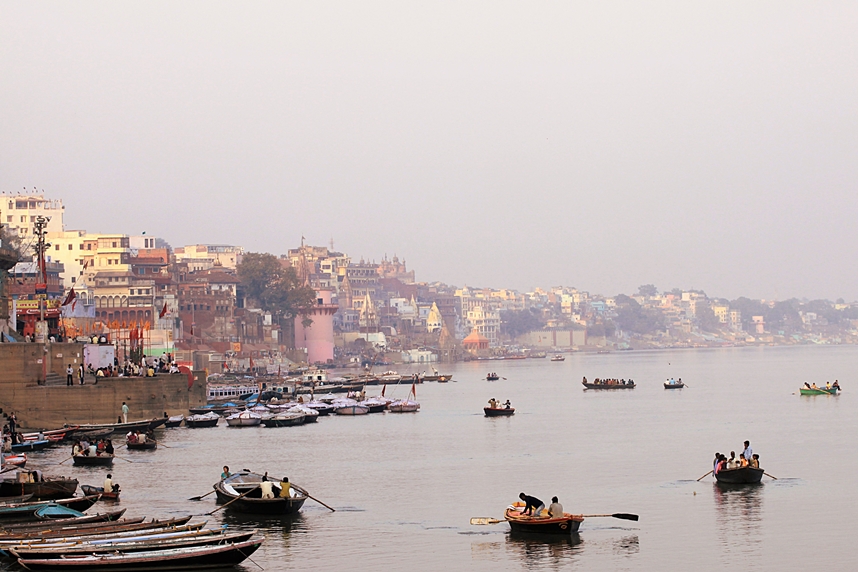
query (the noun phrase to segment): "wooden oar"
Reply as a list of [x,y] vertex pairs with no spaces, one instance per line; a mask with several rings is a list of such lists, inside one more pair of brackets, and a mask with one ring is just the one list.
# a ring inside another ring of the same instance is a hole
[[215,489],[212,490],[202,495],[189,498],[188,500],[193,501],[199,501],[203,498],[215,492]]
[[713,470],[711,470],[696,480],[698,481],[698,482],[707,476],[713,473]]
[[777,478],[765,472],[764,471],[764,475],[768,476],[773,479],[775,480],[779,480]]
[[134,463],[135,462],[128,459],[121,457],[118,456],[114,454],[114,458],[117,458],[125,461],[130,463]]
[[243,493],[237,497],[222,505],[210,512],[206,513],[206,515],[211,515],[216,512],[228,506],[234,502],[244,497],[259,488],[259,484],[257,486]]
[[506,520],[502,520],[496,519],[489,517],[473,517],[469,520],[471,525],[487,525],[501,523],[506,522]]
[[312,496],[304,489],[301,489],[307,497],[313,500],[332,511],[333,512],[335,512],[335,509],[326,504]]
[[57,464],[61,465],[68,461],[69,460],[73,459],[73,456],[71,456],[69,457],[63,461]]
[[635,521],[639,521],[639,515],[627,513],[615,513],[611,514],[600,514],[578,515],[584,518],[607,517]]

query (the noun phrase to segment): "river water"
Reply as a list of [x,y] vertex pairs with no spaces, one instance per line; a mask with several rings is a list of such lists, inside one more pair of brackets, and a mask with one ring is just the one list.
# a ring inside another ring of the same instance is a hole
[[[853,513],[856,508],[856,411],[858,347],[749,348],[568,355],[565,363],[542,359],[463,363],[441,368],[454,374],[455,382],[417,385],[420,413],[320,418],[316,424],[290,428],[231,428],[158,430],[165,446],[153,452],[119,452],[133,463],[116,460],[112,473],[123,488],[121,504],[130,514],[157,517],[214,510],[214,494],[196,503],[186,499],[210,491],[224,464],[287,477],[336,509],[334,514],[312,501],[292,520],[255,522],[221,511],[208,518],[211,524],[261,528],[268,540],[252,559],[266,570],[346,569],[439,570],[716,570],[732,566],[769,570],[846,570],[858,568],[858,552],[851,545]],[[470,516],[500,517],[521,491],[548,501],[556,494],[567,512],[589,514],[623,512],[640,514],[640,522],[603,518],[586,518],[577,537],[553,541],[512,537],[506,524],[470,526]],[[709,478],[694,480],[710,469],[714,451],[739,453],[748,438],[766,471],[778,479],[765,478],[762,486],[722,491]],[[31,465],[52,474],[75,475],[84,484],[100,485],[106,470],[54,465],[68,454],[57,449],[31,455]],[[633,378],[639,386],[631,391],[582,391],[581,376]],[[841,396],[800,397],[797,389],[804,380],[822,383],[838,379],[845,390]],[[490,397],[511,401],[517,413],[511,418],[484,418],[482,408]],[[662,382],[669,376],[680,377],[690,385],[682,390],[663,390]],[[387,395],[404,396],[408,387],[388,387]],[[483,380],[489,369],[504,377],[495,383]],[[259,570],[248,561],[242,570]]]

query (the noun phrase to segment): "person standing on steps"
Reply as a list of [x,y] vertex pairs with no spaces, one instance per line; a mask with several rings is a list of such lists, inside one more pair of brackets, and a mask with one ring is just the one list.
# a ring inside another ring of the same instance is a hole
[[78,371],[79,383],[80,385],[84,385],[85,377],[84,378],[85,372],[85,371],[83,363],[80,363],[78,367]]
[[128,417],[129,409],[126,403],[126,402],[123,401],[121,409],[122,415],[123,423],[127,423],[128,421]]
[[74,371],[71,364],[69,363],[66,371],[67,375],[66,385],[68,386],[72,386],[73,384],[73,375]]

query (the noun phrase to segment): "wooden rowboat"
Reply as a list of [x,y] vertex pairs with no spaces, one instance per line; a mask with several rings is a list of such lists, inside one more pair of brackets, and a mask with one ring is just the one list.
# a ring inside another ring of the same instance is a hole
[[101,498],[98,500],[107,500],[114,501],[119,500],[120,492],[104,492],[103,487],[98,487],[87,485],[81,485],[81,489],[85,496],[98,496]]
[[799,389],[801,395],[837,395],[838,391],[838,387],[824,388],[826,387],[816,388],[809,388],[803,387]]
[[[218,502],[222,504],[233,501],[227,508],[239,512],[259,514],[293,514],[299,511],[308,497],[303,489],[294,485],[290,485],[290,497],[281,499],[279,482],[272,480],[274,498],[261,498],[261,491],[259,487],[262,482],[263,475],[250,472],[243,471],[234,474],[222,480],[214,485]],[[249,493],[240,498],[243,493]]]
[[761,468],[742,467],[735,469],[723,469],[715,474],[716,482],[723,484],[760,484],[765,471]]
[[73,464],[76,466],[112,466],[114,458],[114,455],[103,453],[99,455],[73,455]]
[[485,416],[489,417],[506,416],[510,416],[515,414],[515,408],[500,408],[484,407],[484,412]]
[[147,439],[146,441],[142,442],[139,441],[135,442],[126,441],[126,448],[129,450],[155,450],[157,447],[157,442],[152,439]]
[[248,541],[221,545],[146,551],[127,554],[73,556],[65,558],[35,559],[18,558],[18,563],[29,570],[102,570],[108,572],[119,572],[149,570],[183,570],[230,567],[241,563],[260,547],[265,538],[261,536]]
[[581,524],[584,520],[583,516],[564,513],[563,518],[552,518],[547,515],[547,511],[543,510],[539,517],[526,516],[521,514],[521,510],[525,507],[525,503],[517,502],[506,509],[504,517],[510,525],[511,531],[515,533],[525,533],[571,535],[577,533]]
[[23,443],[19,443],[11,445],[12,452],[36,451],[40,451],[45,449],[52,445],[53,441],[46,439],[42,440],[36,440],[26,441]]
[[56,478],[49,477],[39,482],[33,482],[21,483],[16,480],[6,480],[0,481],[0,496],[26,495],[29,494],[36,500],[60,499],[71,497],[75,492],[78,486],[78,481],[75,479],[69,479],[64,477]]
[[174,416],[170,416],[165,423],[165,428],[172,428],[179,427],[184,419],[184,415],[178,415]]
[[636,387],[635,383],[629,379],[626,383],[620,383],[612,384],[602,383],[596,384],[594,383],[582,382],[586,389],[607,390],[632,389]]
[[673,383],[665,382],[663,384],[665,389],[680,389],[684,387],[686,385],[682,382],[677,382]]
[[189,428],[204,428],[215,427],[218,423],[221,417],[215,413],[210,412],[206,414],[196,414],[185,418],[185,425]]

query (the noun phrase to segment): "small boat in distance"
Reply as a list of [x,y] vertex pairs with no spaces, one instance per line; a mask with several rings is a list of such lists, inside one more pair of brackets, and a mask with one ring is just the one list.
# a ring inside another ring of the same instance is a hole
[[491,372],[493,373],[488,373],[486,376],[486,380],[489,381],[495,381],[500,379],[500,377],[498,374]]
[[515,414],[515,408],[509,407],[499,407],[495,408],[491,407],[484,407],[484,413],[486,417],[511,416]]
[[761,468],[754,468],[749,466],[732,469],[723,469],[713,474],[719,484],[760,484],[765,471]]
[[635,385],[634,381],[630,379],[628,380],[624,380],[608,379],[604,380],[597,378],[591,383],[588,382],[585,376],[582,382],[586,390],[589,389],[608,390],[627,389],[633,389]]
[[556,355],[552,357],[550,361],[555,362],[561,362],[565,361],[565,356],[564,356],[560,354],[556,354]]
[[663,385],[665,389],[680,389],[686,386],[681,379],[677,380],[673,378],[666,380]]
[[817,387],[815,383],[812,385],[806,382],[800,389],[800,395],[837,395],[840,390],[839,381],[835,381],[834,384],[828,384],[824,387]]

